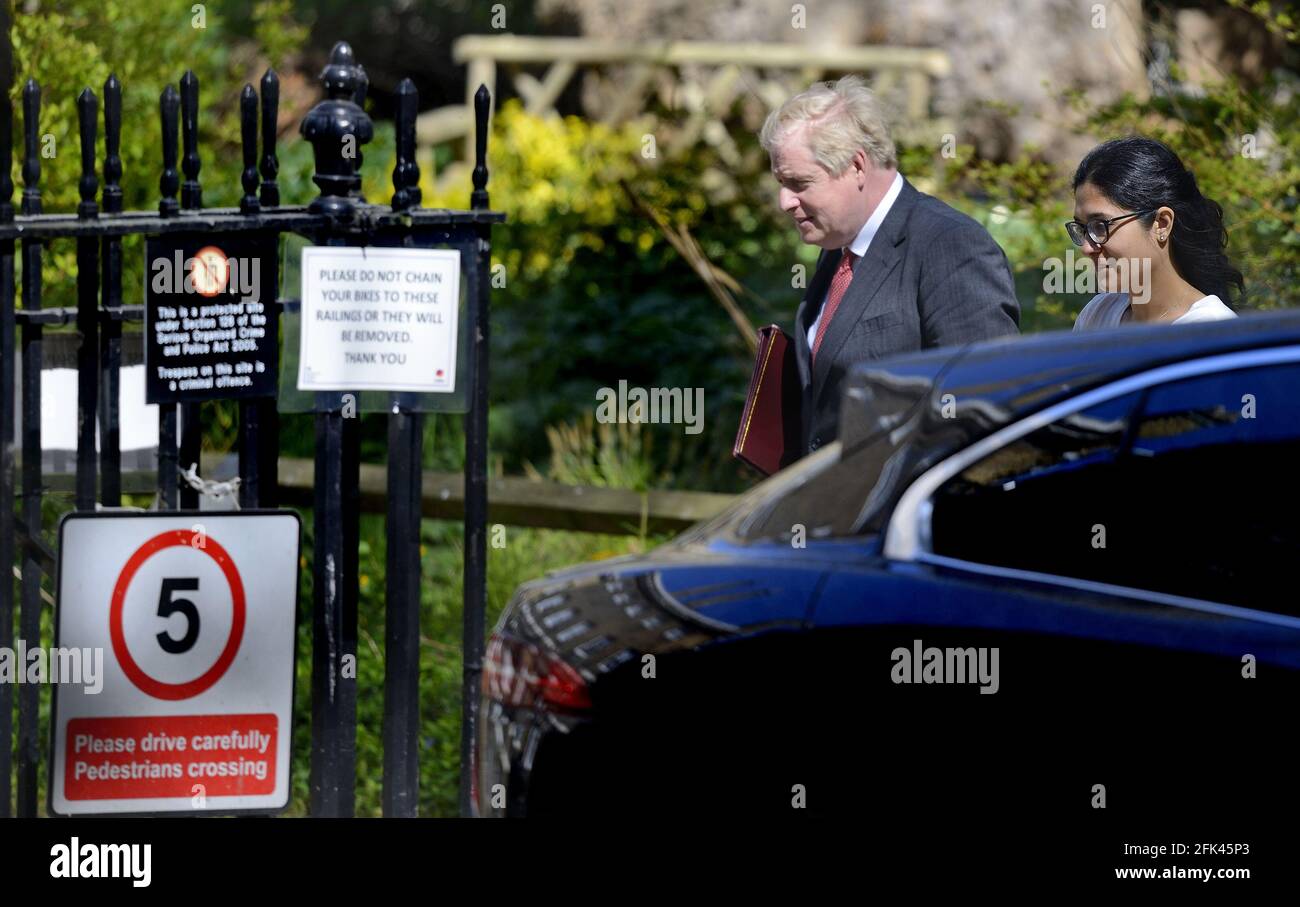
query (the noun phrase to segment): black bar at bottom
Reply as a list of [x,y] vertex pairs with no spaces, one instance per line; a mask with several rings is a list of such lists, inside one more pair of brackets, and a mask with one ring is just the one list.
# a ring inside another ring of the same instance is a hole
[[388,493],[386,581],[387,585],[385,663],[383,810],[385,817],[415,817],[418,813],[419,663],[420,562],[420,504],[422,421],[421,415],[398,411],[388,417]]

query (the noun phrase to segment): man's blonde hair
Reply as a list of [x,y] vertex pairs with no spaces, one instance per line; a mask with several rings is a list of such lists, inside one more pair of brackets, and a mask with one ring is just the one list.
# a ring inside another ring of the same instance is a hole
[[896,150],[879,101],[860,76],[847,75],[834,82],[818,82],[799,94],[790,98],[768,116],[759,134],[760,143],[770,156],[787,134],[800,126],[807,126],[806,139],[813,158],[833,176],[842,175],[858,149],[862,149],[877,167],[892,168],[897,166]]

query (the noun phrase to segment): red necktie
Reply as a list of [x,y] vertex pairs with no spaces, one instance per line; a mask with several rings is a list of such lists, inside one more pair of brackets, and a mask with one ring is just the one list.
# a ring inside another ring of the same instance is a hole
[[829,325],[853,277],[852,268],[855,256],[846,246],[843,251],[841,260],[832,279],[812,351],[813,362],[828,331]]

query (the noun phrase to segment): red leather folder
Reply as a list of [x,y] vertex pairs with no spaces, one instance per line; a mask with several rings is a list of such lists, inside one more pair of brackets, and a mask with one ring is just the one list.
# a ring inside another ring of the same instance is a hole
[[733,455],[767,475],[773,474],[798,459],[801,453],[801,403],[802,395],[792,340],[779,326],[774,324],[760,328],[757,353],[744,408],[733,448]]

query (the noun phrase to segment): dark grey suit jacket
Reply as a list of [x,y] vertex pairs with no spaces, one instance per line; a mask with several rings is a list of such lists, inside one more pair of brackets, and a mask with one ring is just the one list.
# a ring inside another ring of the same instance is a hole
[[987,231],[973,219],[915,188],[905,180],[901,191],[876,233],[865,256],[855,262],[852,281],[828,326],[812,372],[807,333],[821,309],[840,256],[839,250],[823,251],[796,316],[794,335],[796,358],[803,390],[803,447],[806,454],[837,438],[841,381],[853,364],[894,354],[1018,334],[1019,310],[1007,257]]

